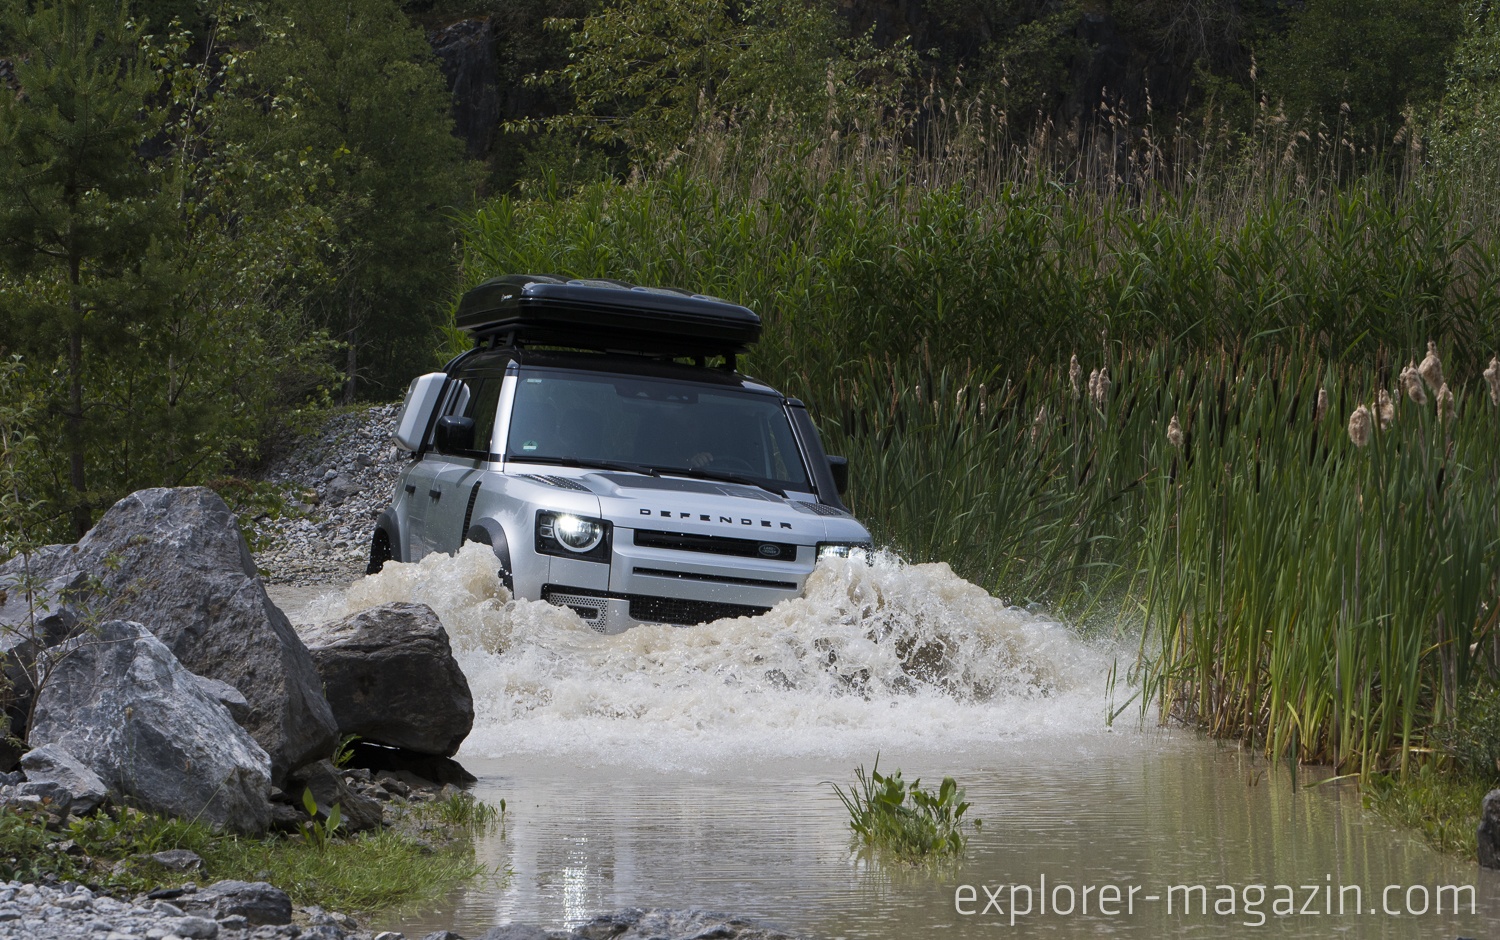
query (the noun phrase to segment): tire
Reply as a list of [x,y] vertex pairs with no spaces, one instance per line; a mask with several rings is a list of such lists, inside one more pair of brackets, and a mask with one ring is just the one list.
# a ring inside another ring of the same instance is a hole
[[377,574],[381,572],[386,562],[392,560],[393,555],[388,534],[383,528],[377,527],[372,537],[370,560],[366,571],[367,575]]

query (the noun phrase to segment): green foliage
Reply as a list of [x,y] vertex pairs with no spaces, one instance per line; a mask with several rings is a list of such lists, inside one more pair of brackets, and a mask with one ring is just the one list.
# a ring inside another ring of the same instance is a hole
[[[413,833],[408,829],[385,829],[321,843],[275,835],[247,837],[214,832],[204,825],[124,809],[73,819],[60,829],[47,829],[45,812],[17,807],[0,808],[0,878],[37,881],[49,875],[59,879],[94,884],[124,893],[137,893],[192,880],[200,883],[222,879],[267,880],[289,892],[297,905],[317,904],[332,909],[382,911],[440,897],[483,871],[472,857],[471,828],[451,828],[434,852],[431,832]],[[168,849],[188,849],[205,859],[202,872],[180,872],[153,864],[148,855]]]
[[1464,29],[1451,58],[1435,144],[1437,154],[1452,172],[1456,183],[1480,190],[1492,190],[1500,176],[1500,110],[1500,8],[1482,0],[1470,0],[1464,6]]
[[698,132],[723,125],[751,135],[780,120],[806,130],[835,131],[857,121],[876,122],[896,105],[912,64],[903,49],[879,50],[868,42],[846,38],[831,4],[776,0],[612,0],[584,18],[548,20],[551,28],[569,32],[572,47],[567,64],[546,77],[569,88],[576,103],[573,113],[549,120],[552,127],[580,127],[597,140],[625,145],[633,160],[652,166],[669,160]]
[[319,806],[309,787],[303,791],[302,804],[310,818],[302,824],[302,834],[305,842],[321,852],[326,850],[329,844],[339,830],[342,822],[341,809],[337,803],[325,809]]
[[19,356],[0,360],[0,562],[35,547],[42,530],[41,504],[31,493],[28,477],[36,472],[40,458],[37,438],[31,430],[37,405],[35,392],[27,381],[26,368]]
[[846,791],[835,783],[832,787],[850,816],[849,825],[860,845],[888,853],[898,860],[914,863],[940,858],[956,858],[962,856],[967,843],[966,829],[971,826],[977,831],[982,825],[981,820],[964,818],[970,807],[964,792],[952,777],[945,777],[936,793],[922,789],[918,779],[906,784],[899,770],[887,776],[878,773],[878,756],[869,773],[861,766],[856,771],[856,783]]
[[[331,231],[318,245],[318,276],[295,285],[303,305],[322,327],[344,344],[345,401],[359,391],[387,397],[428,366],[443,303],[453,281],[450,213],[467,199],[475,177],[451,128],[450,98],[423,34],[407,21],[393,0],[316,0],[304,3],[274,3],[249,36],[252,47],[239,57],[243,71],[226,124],[228,139],[265,162],[288,160],[323,168],[320,185],[307,199],[330,219]],[[277,210],[281,197],[271,192],[258,208],[267,213]],[[298,278],[298,271],[288,270],[282,280]]]
[[1447,723],[1436,729],[1438,742],[1453,759],[1459,771],[1466,777],[1480,783],[1492,785],[1500,780],[1500,688],[1492,685],[1476,685],[1462,696]]
[[1436,849],[1461,856],[1471,863],[1477,854],[1477,833],[1482,804],[1490,784],[1461,776],[1457,777],[1439,772],[1432,763],[1424,763],[1416,772],[1403,777],[1390,774],[1372,774],[1364,782],[1363,799],[1364,805],[1398,824],[1421,833],[1425,840]]
[[1352,133],[1363,130],[1362,141],[1381,140],[1384,135],[1369,135],[1370,130],[1394,133],[1409,110],[1421,111],[1436,102],[1443,90],[1445,62],[1460,32],[1460,0],[1389,0],[1375,4],[1361,0],[1309,0],[1292,15],[1287,31],[1271,43],[1264,60],[1267,86],[1293,119],[1317,122]]
[[[221,88],[234,80],[235,56],[195,65],[184,34],[150,38],[109,4],[59,0],[26,12],[24,3],[6,7],[4,34],[24,95],[0,95],[0,324],[12,352],[26,356],[39,400],[25,428],[42,442],[46,466],[27,476],[26,496],[50,507],[52,539],[78,536],[98,510],[139,486],[203,481],[254,450],[274,413],[296,404],[324,375],[314,362],[319,342],[273,288],[272,279],[295,264],[321,223],[305,206],[302,171],[256,163],[242,151],[216,145]],[[248,212],[250,199],[272,193],[279,203],[274,214]]]

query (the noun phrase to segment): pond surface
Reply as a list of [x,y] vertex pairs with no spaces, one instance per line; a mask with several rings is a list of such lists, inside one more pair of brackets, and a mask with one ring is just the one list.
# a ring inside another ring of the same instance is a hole
[[[753,915],[815,938],[1059,936],[1500,937],[1500,878],[1437,852],[1366,812],[1349,783],[1294,788],[1288,772],[1192,734],[1140,729],[1134,705],[1109,729],[1106,718],[1130,692],[1110,687],[1110,666],[1134,651],[1081,642],[1069,628],[1007,607],[938,565],[834,563],[816,573],[806,596],[758,617],[691,629],[640,628],[618,637],[597,636],[566,610],[506,599],[483,549],[400,566],[289,613],[307,623],[392,599],[429,602],[444,620],[476,697],[477,725],[458,757],[480,778],[475,795],[508,806],[503,827],[478,842],[477,855],[494,874],[432,907],[370,925],[416,936],[446,928],[473,938],[503,922],[567,927],[625,906],[703,907]],[[881,768],[936,784],[945,773],[958,777],[983,824],[961,865],[918,871],[876,863],[851,850],[844,811],[828,782],[849,783],[879,752]]]

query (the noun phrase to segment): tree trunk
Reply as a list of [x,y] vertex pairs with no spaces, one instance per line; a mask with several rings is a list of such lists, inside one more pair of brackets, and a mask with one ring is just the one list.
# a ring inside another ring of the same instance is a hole
[[357,370],[358,330],[357,323],[353,322],[351,317],[351,323],[346,334],[347,357],[346,362],[346,379],[343,400],[345,405],[354,404],[356,392]]
[[69,382],[67,419],[68,423],[69,482],[74,492],[74,505],[71,511],[73,527],[79,539],[91,528],[91,512],[86,493],[83,393],[83,312],[78,296],[82,263],[75,253],[69,260],[71,322],[68,341]]

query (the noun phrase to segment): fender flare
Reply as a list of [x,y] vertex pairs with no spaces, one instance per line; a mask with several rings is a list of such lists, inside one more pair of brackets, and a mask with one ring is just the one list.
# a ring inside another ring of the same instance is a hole
[[391,560],[398,562],[406,562],[405,552],[406,544],[401,532],[399,520],[396,514],[388,507],[382,511],[377,519],[376,529],[386,531],[391,553]]
[[485,518],[472,522],[465,534],[465,540],[490,545],[500,565],[499,574],[502,584],[510,591],[514,591],[511,557],[508,539],[502,526],[493,519]]

